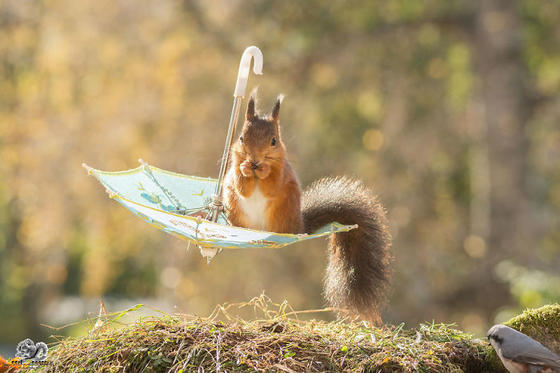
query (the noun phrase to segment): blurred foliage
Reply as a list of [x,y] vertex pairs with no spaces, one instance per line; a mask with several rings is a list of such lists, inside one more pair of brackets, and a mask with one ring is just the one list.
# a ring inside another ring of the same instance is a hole
[[[525,309],[530,308],[536,308],[544,305],[557,303],[560,298],[560,277],[556,274],[539,270],[529,269],[525,267],[517,265],[507,259],[496,266],[496,272],[499,278],[508,283],[512,293],[520,307]],[[518,313],[518,308],[507,308],[502,310],[499,314],[503,319],[507,315],[514,315]]]
[[[292,163],[304,185],[324,175],[351,174],[373,186],[387,208],[394,237],[395,275],[386,320],[414,323],[426,320],[457,323],[468,330],[481,332],[501,308],[529,305],[522,294],[528,290],[544,301],[558,301],[558,294],[519,279],[538,272],[545,280],[560,267],[560,95],[560,4],[535,0],[497,1],[499,10],[487,9],[467,0],[417,2],[406,0],[364,1],[201,1],[193,0],[131,1],[7,0],[0,3],[0,331],[0,344],[51,333],[38,324],[52,322],[52,314],[96,312],[78,301],[110,297],[117,299],[155,298],[180,311],[207,314],[215,304],[247,300],[265,290],[273,300],[287,299],[297,309],[322,307],[321,280],[326,261],[325,242],[303,243],[282,250],[225,252],[208,265],[194,250],[186,251],[184,243],[151,228],[108,199],[97,183],[79,166],[84,161],[96,168],[113,171],[136,167],[139,157],[161,168],[199,176],[217,176],[240,55],[247,45],[258,45],[264,53],[264,76],[250,78],[249,87],[260,85],[259,108],[268,112],[278,92],[286,95],[281,114],[284,136]],[[523,70],[520,90],[504,88],[498,100],[519,93],[512,102],[527,113],[521,132],[523,146],[509,151],[527,164],[521,182],[527,189],[526,200],[505,199],[512,206],[527,206],[526,220],[498,231],[490,206],[496,195],[490,192],[491,175],[500,175],[500,164],[492,163],[493,141],[486,130],[493,104],[484,94],[485,74],[509,70],[490,63],[490,69],[481,68],[481,56],[487,55],[478,32],[481,27],[496,30],[520,44],[520,51],[507,56]],[[515,245],[495,243],[491,238],[525,233],[530,238]],[[504,14],[515,14],[515,27],[504,27]],[[518,266],[500,266],[498,278],[494,267],[506,258]],[[512,296],[500,278],[514,284]]]

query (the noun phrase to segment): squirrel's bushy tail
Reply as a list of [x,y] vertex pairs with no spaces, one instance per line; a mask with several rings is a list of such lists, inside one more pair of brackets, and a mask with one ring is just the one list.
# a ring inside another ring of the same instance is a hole
[[384,210],[373,194],[359,181],[344,177],[319,179],[305,190],[302,200],[302,212],[306,233],[311,233],[328,223],[333,222],[349,225],[358,224],[358,228],[350,231],[333,234],[330,239],[329,260],[325,280],[325,295],[329,303],[334,307],[347,309],[352,313],[371,321],[378,319],[380,306],[384,299],[389,282],[390,270],[390,251],[391,239]]

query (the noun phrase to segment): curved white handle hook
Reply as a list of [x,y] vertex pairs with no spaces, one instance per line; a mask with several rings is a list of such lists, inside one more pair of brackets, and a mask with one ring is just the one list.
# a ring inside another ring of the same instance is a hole
[[262,75],[263,59],[263,55],[259,48],[255,46],[251,46],[246,48],[242,56],[239,67],[237,81],[236,86],[234,92],[234,97],[243,97],[245,93],[249,74],[250,71],[251,59],[254,59],[253,72],[258,75]]

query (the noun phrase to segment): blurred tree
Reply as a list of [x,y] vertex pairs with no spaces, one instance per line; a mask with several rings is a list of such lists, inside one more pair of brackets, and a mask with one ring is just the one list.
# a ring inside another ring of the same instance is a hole
[[[111,202],[79,166],[84,160],[94,167],[109,170],[132,168],[140,156],[156,166],[189,174],[216,176],[240,54],[250,43],[260,46],[265,55],[264,77],[251,77],[250,86],[261,85],[259,108],[266,112],[279,92],[287,94],[282,110],[283,136],[303,185],[324,175],[351,174],[373,185],[387,207],[394,238],[395,266],[394,292],[385,317],[390,321],[456,321],[469,330],[482,330],[502,308],[528,304],[502,281],[520,268],[545,274],[556,271],[560,263],[560,165],[559,94],[560,89],[559,4],[535,0],[470,2],[465,0],[416,2],[405,0],[367,1],[217,1],[82,1],[56,0],[27,2],[8,0],[0,3],[0,331],[0,343],[50,332],[39,326],[62,309],[80,314],[80,302],[106,295],[123,299],[140,298],[163,299],[179,311],[207,313],[216,303],[245,300],[265,290],[274,299],[287,298],[296,308],[322,306],[320,281],[325,261],[324,242],[307,243],[275,252],[240,251],[221,254],[209,266],[193,252],[186,254],[183,242],[156,232]],[[496,276],[495,266],[506,258],[519,266],[503,267]]]

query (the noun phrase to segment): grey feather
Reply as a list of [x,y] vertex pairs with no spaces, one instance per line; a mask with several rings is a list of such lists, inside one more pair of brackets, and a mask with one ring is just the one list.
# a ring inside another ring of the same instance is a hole
[[499,324],[493,326],[487,333],[488,338],[495,341],[498,346],[503,357],[510,360],[520,363],[525,363],[531,365],[560,369],[560,356],[554,353],[537,341],[524,334],[504,325]]

